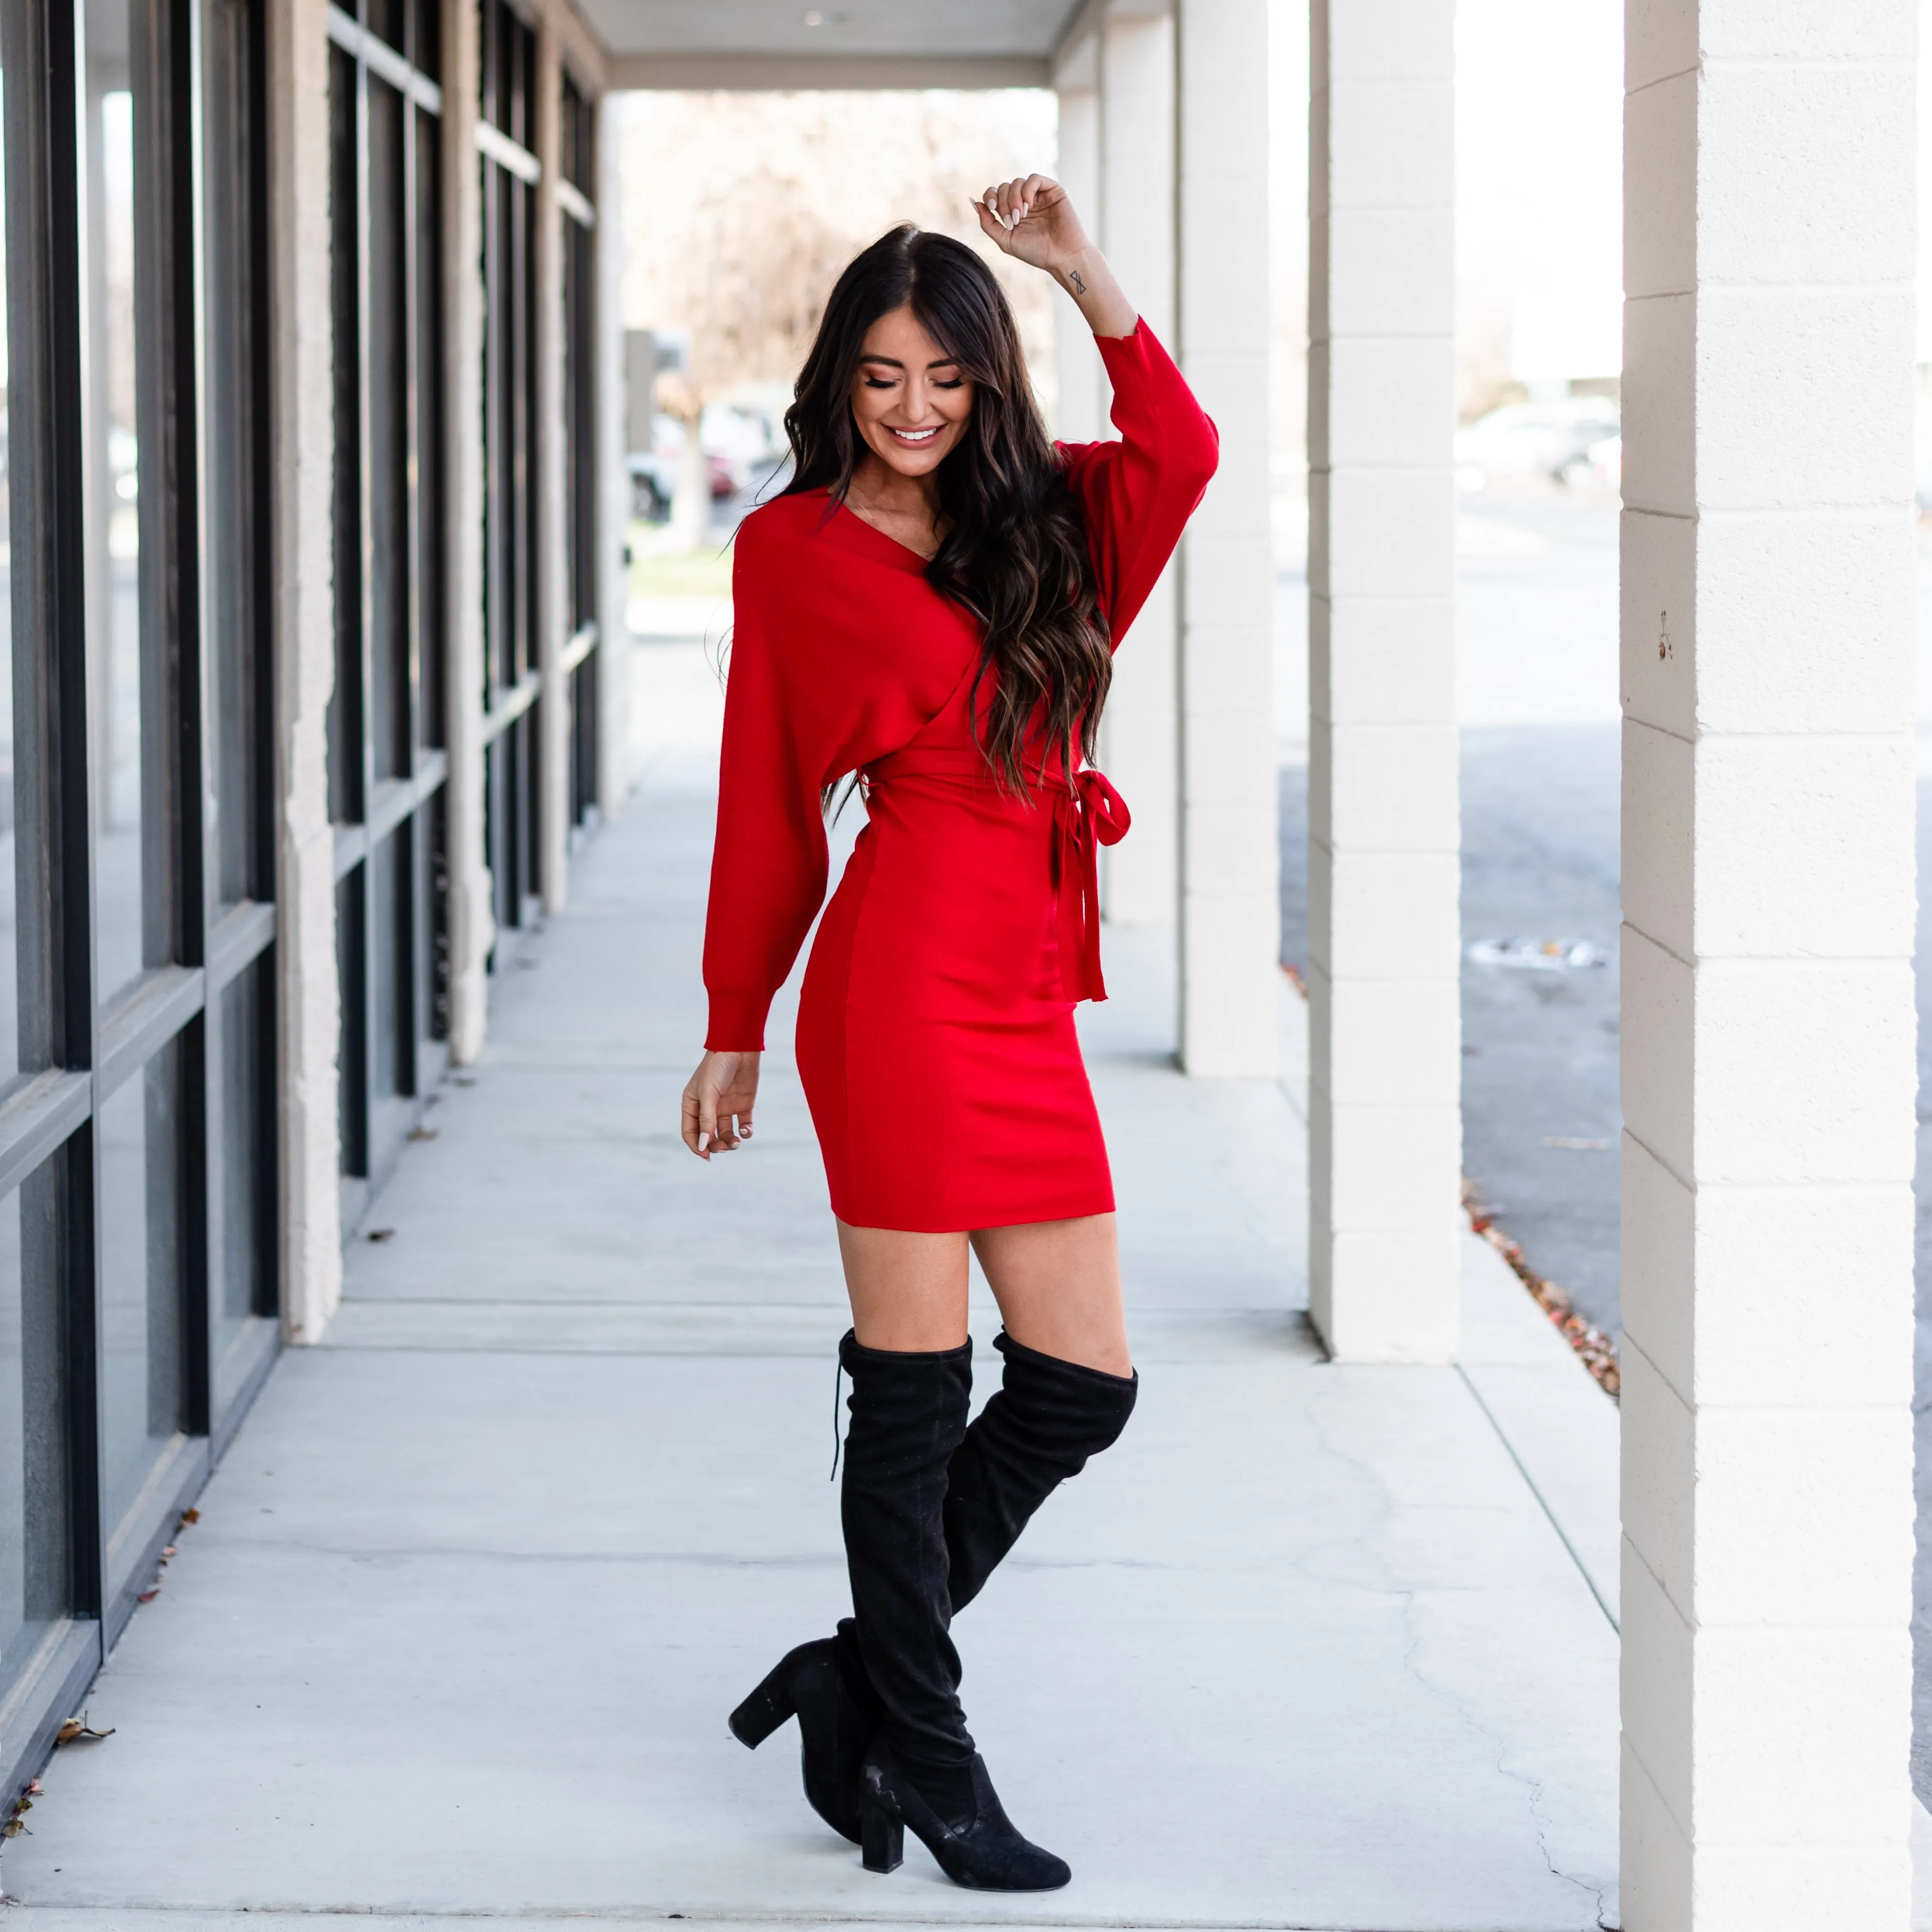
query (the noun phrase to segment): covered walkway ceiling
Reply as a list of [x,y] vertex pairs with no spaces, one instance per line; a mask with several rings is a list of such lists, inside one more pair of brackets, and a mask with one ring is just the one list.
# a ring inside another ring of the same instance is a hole
[[824,0],[815,7],[807,0],[578,0],[580,9],[608,51],[610,82],[617,88],[991,87],[1048,86],[1054,56],[1073,35],[1083,11],[1082,0]]

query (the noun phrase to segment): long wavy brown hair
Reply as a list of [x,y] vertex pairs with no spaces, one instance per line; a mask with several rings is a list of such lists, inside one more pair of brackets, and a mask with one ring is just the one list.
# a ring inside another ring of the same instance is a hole
[[[1111,655],[1078,502],[1068,488],[1035,404],[1013,316],[993,274],[975,253],[954,238],[905,225],[892,230],[848,265],[833,289],[784,419],[794,466],[785,494],[824,490],[843,502],[864,449],[849,404],[867,332],[879,318],[905,305],[976,387],[962,440],[936,472],[944,536],[925,574],[934,589],[968,610],[982,627],[982,652],[971,697],[974,729],[1000,782],[1016,795],[1027,790],[1024,747],[1036,718],[1070,766],[1075,745],[1090,760],[1111,676]],[[982,727],[980,696],[990,682]]]

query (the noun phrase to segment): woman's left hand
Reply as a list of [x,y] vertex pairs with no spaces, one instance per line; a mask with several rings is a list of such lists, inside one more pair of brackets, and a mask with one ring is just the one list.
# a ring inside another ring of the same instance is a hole
[[1092,244],[1064,189],[1049,178],[1036,173],[987,188],[981,200],[974,204],[982,232],[1009,256],[1065,279],[1065,272],[1092,250]]
[[1123,293],[1100,251],[1088,237],[1064,189],[1048,177],[1036,173],[988,188],[974,206],[982,232],[1007,255],[1053,275],[1070,294],[1096,334],[1112,337],[1130,335],[1136,326],[1137,313]]

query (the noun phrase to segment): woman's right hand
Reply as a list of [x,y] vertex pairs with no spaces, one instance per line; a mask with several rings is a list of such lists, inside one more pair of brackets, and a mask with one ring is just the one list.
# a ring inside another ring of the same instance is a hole
[[761,1055],[757,1052],[717,1052],[707,1050],[683,1090],[682,1111],[682,1138],[694,1154],[708,1161],[714,1150],[732,1150],[752,1136],[752,1110],[755,1102]]

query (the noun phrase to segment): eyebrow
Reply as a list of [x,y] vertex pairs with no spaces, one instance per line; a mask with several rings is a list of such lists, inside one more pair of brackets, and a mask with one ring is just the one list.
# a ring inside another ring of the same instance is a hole
[[[880,355],[862,354],[861,362],[879,364],[902,370],[906,365],[899,359]],[[928,369],[960,366],[958,358],[948,356],[936,359],[926,365]]]

